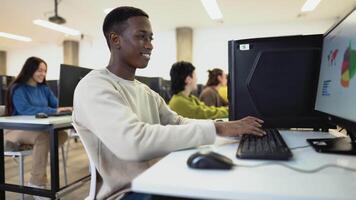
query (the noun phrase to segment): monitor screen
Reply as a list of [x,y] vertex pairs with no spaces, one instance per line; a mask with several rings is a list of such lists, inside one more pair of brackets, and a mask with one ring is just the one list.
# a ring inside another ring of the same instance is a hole
[[315,109],[322,112],[354,122],[356,122],[356,11],[354,11],[331,31],[324,37],[319,82]]
[[82,78],[89,73],[92,69],[69,65],[65,64],[61,64],[60,69],[59,90],[59,106],[62,107],[73,106],[73,99],[74,91],[77,85]]
[[356,100],[356,19],[356,11],[354,10],[329,32],[324,36],[319,78],[317,94],[315,106],[316,110],[326,114],[332,123],[342,126],[350,137],[323,138],[307,139],[317,152],[343,154],[356,155],[356,108],[355,104]]
[[319,113],[314,110],[320,63],[322,40],[322,35],[310,35],[306,36],[292,36],[263,38],[229,41],[229,79],[230,84],[228,89],[229,97],[229,120],[237,120],[247,116],[254,116],[263,119],[265,127],[280,128],[305,128],[326,129],[330,127],[325,116]]

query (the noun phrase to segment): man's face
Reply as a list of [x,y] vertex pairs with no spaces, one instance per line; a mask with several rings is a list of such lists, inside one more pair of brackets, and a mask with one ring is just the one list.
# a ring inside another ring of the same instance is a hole
[[132,17],[127,20],[127,26],[119,35],[120,48],[118,52],[122,63],[130,67],[137,68],[145,68],[150,60],[151,52],[153,48],[152,42],[153,38],[153,34],[151,28],[150,22],[149,22],[148,18],[141,16]]

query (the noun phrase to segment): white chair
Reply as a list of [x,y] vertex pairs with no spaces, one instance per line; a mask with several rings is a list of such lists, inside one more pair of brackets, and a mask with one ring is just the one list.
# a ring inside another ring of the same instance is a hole
[[[4,151],[4,156],[9,157],[13,157],[17,162],[19,166],[18,173],[19,171],[19,185],[24,185],[24,158],[27,156],[32,154],[32,148],[27,148],[29,149],[17,150],[11,150]],[[63,164],[64,180],[66,186],[68,183],[67,176],[67,172],[66,167],[67,169],[65,154],[64,147],[62,144],[61,149],[62,156],[63,162],[62,161]],[[20,200],[24,200],[24,194],[22,193],[20,193]]]
[[73,129],[69,129],[68,132],[68,138],[66,144],[66,151],[65,156],[68,161],[68,156],[70,147],[71,145],[71,141],[74,140],[75,142],[76,143],[79,138],[79,136],[75,130]]
[[81,138],[77,128],[73,122],[72,124],[73,126],[76,131],[77,132],[87,154],[89,161],[91,177],[90,186],[89,196],[86,197],[85,200],[95,200],[96,196],[96,187],[97,173],[95,165],[93,160],[90,154],[89,153],[87,146],[89,144],[86,144],[84,140]]

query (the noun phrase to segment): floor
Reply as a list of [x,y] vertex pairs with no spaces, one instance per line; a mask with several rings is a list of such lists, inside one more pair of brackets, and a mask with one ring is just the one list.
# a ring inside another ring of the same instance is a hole
[[[85,151],[80,141],[76,142],[71,138],[70,143],[68,157],[67,162],[67,166],[68,182],[70,183],[74,181],[79,178],[83,177],[89,173],[88,169],[88,159],[86,155]],[[7,183],[18,184],[18,165],[14,159],[7,157],[5,160],[5,175]],[[81,187],[61,198],[63,200],[80,200],[85,198],[89,193],[89,187],[90,181],[88,181],[81,186]],[[30,175],[31,165],[32,159],[30,155],[25,158],[25,165],[24,163],[25,171],[25,184],[28,183]],[[19,199],[19,195],[17,193],[7,192],[6,195],[6,200],[15,200]],[[62,162],[62,157],[59,153],[60,163],[60,173],[61,179],[64,183],[63,175]],[[28,195],[24,195],[26,200],[33,200],[32,196]],[[50,169],[48,166],[47,171],[48,177],[50,174]],[[60,187],[65,186],[62,182]],[[67,143],[64,144],[67,145]]]

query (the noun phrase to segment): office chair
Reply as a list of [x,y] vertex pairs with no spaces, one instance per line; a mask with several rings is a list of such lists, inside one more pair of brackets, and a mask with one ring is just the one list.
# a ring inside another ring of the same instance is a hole
[[78,129],[79,131],[78,126],[77,128],[73,122],[72,124],[73,126],[76,132],[77,132],[87,154],[89,161],[91,177],[90,186],[89,196],[86,197],[85,200],[95,200],[96,194],[96,189],[97,171],[95,165],[95,164],[92,157],[91,156],[87,147],[88,144],[81,138]]
[[66,151],[65,156],[68,161],[68,157],[70,146],[71,146],[71,142],[73,139],[76,144],[79,138],[79,135],[77,133],[74,129],[69,129],[68,134],[68,138],[66,142]]

